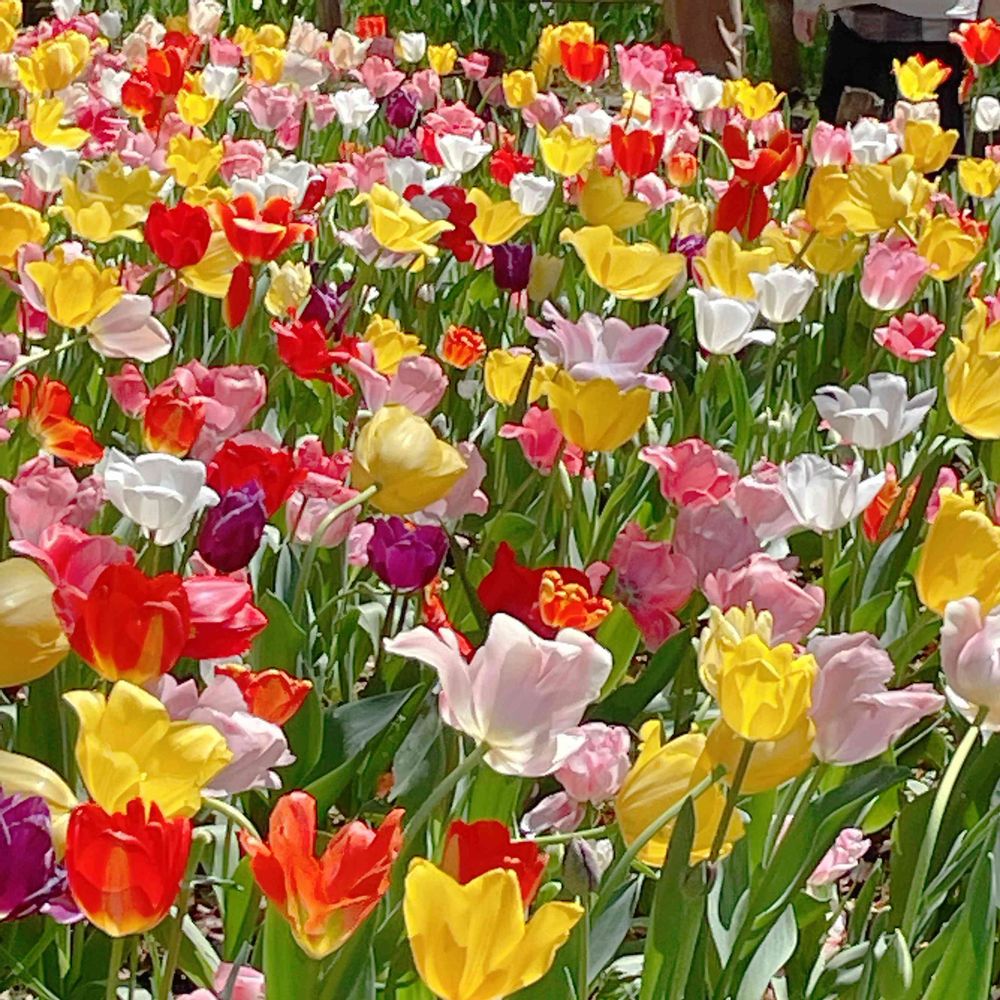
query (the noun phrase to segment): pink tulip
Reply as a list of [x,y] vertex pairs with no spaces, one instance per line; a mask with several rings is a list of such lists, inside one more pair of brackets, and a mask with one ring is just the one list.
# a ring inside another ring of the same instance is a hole
[[945,699],[929,684],[915,684],[899,690],[888,690],[887,685],[893,678],[894,670],[892,660],[874,637],[866,632],[817,637],[808,644],[808,650],[816,659],[819,669],[813,686],[811,716],[816,728],[813,746],[816,755],[821,761],[843,765],[856,764],[880,755],[907,729],[925,716],[941,710]]
[[228,185],[235,179],[239,178],[254,179],[266,170],[266,156],[267,148],[262,141],[250,139],[232,139],[227,136],[222,138],[223,148],[223,157],[219,169],[221,175]]
[[241,966],[236,972],[231,993],[226,993],[233,971],[233,964],[222,962],[219,966],[213,978],[214,992],[206,989],[198,989],[191,993],[178,996],[176,1000],[216,1000],[224,995],[233,1000],[265,1000],[265,982],[263,974],[249,966]]
[[630,767],[629,752],[631,740],[628,730],[621,726],[611,726],[598,722],[581,725],[578,730],[584,735],[585,743],[569,756],[555,773],[555,777],[574,800],[598,805],[611,799],[616,795]]
[[386,651],[426,663],[437,671],[440,684],[439,708],[443,719],[450,726],[489,746],[484,760],[499,773],[532,778],[552,773],[586,742],[579,725],[586,707],[597,698],[613,664],[611,654],[585,633],[572,629],[561,629],[553,640],[542,639],[517,619],[499,613],[492,618],[486,640],[468,663],[461,654],[454,633],[444,628],[438,634],[421,625],[385,642]]
[[574,799],[565,792],[561,791],[544,797],[529,811],[521,819],[521,828],[525,833],[537,836],[548,832],[569,833],[579,828],[586,813],[586,805]]
[[877,343],[902,360],[917,362],[934,356],[934,348],[944,331],[946,326],[930,313],[919,314],[908,312],[901,317],[895,316],[891,317],[887,325],[879,327],[874,331],[874,338]]
[[629,90],[649,94],[653,92],[657,86],[663,82],[668,66],[667,58],[662,49],[643,44],[634,44],[627,47],[620,44],[615,44],[615,54],[623,87]]
[[480,488],[487,473],[487,465],[476,446],[470,442],[461,442],[455,446],[466,463],[466,471],[442,499],[411,515],[411,519],[418,523],[434,523],[449,522],[454,524],[467,514],[478,516],[484,516],[489,508],[489,498]]
[[631,522],[624,527],[611,547],[610,562],[617,575],[617,595],[629,611],[643,635],[644,641],[650,649],[659,648],[680,626],[674,613],[686,604],[697,583],[695,569],[689,559],[675,551],[671,543],[666,541],[652,541],[637,523]]
[[525,413],[521,424],[504,424],[499,431],[499,437],[518,441],[528,462],[542,473],[550,473],[562,446],[562,463],[570,475],[579,475],[583,467],[584,452],[577,446],[566,442],[551,412],[536,405],[531,405]]
[[476,81],[483,79],[488,71],[490,60],[489,56],[484,53],[476,52],[472,52],[466,57],[461,57],[457,60],[467,80]]
[[[373,357],[368,361],[352,356],[345,366],[358,378],[366,407],[373,412],[388,404],[402,404],[421,417],[427,415],[437,406],[448,387],[448,380],[439,364],[433,359],[424,355],[410,355],[402,359],[396,372],[390,376],[383,375],[372,367]],[[362,349],[370,346],[361,344]]]
[[538,95],[534,102],[522,110],[522,118],[527,126],[540,126],[550,131],[554,129],[562,122],[563,114],[563,108],[558,96],[550,92],[546,92]]
[[925,514],[926,523],[932,523],[940,510],[942,490],[954,491],[958,488],[959,477],[951,467],[944,467],[940,468],[936,482],[928,502]]
[[287,87],[278,87],[261,84],[249,84],[246,89],[240,105],[248,112],[255,128],[268,132],[273,132],[286,121],[291,120],[297,122],[301,120],[302,98],[300,93]]
[[921,280],[930,270],[930,265],[910,244],[903,242],[880,242],[873,245],[864,259],[860,290],[863,299],[872,308],[884,311],[896,311],[906,304],[914,295]]
[[871,846],[871,840],[864,837],[863,831],[857,828],[850,827],[841,830],[830,849],[824,855],[808,879],[808,885],[815,888],[833,884],[853,870]]
[[68,467],[57,467],[53,458],[47,454],[40,454],[20,467],[13,481],[0,480],[0,491],[7,493],[6,514],[12,538],[38,544],[45,529],[54,524],[62,523],[81,528],[86,527],[104,505],[105,497],[100,478],[92,474],[79,482]]
[[400,86],[406,78],[406,74],[396,69],[390,60],[373,54],[367,58],[358,69],[350,71],[367,89],[377,100],[385,97]]
[[824,609],[825,597],[823,588],[813,585],[800,586],[792,573],[784,568],[778,561],[763,553],[756,553],[737,569],[720,571],[707,577],[702,588],[708,601],[724,610],[733,607],[743,608],[750,602],[757,611],[769,611],[773,618],[773,639],[775,643],[800,642],[818,623]]
[[682,507],[716,504],[729,494],[739,475],[739,470],[735,461],[699,438],[689,438],[674,445],[664,446],[660,445],[643,447],[639,454],[640,459],[652,465],[659,477],[662,496]]
[[455,134],[471,138],[485,129],[487,123],[462,101],[449,104],[443,104],[424,116],[423,123],[426,127],[437,134]]
[[694,567],[698,583],[703,589],[707,578],[722,571],[735,569],[760,550],[760,543],[751,525],[729,501],[713,506],[685,507],[679,512],[675,526],[673,542],[676,551],[686,557]]
[[834,126],[826,122],[818,122],[813,131],[810,144],[810,151],[812,159],[815,165],[832,165],[845,166],[850,162],[852,150],[851,136],[847,129]]
[[967,597],[960,600],[952,601],[946,606],[941,635],[941,664],[946,679],[949,698],[967,719],[974,718],[979,708],[986,707],[990,712],[983,726],[991,731],[1000,729],[1000,607],[986,614],[976,597]]

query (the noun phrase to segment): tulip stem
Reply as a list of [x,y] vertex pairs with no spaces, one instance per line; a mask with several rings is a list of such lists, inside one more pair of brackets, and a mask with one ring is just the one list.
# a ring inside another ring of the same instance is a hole
[[980,709],[973,723],[969,727],[955,751],[944,772],[933,802],[915,863],[906,900],[901,927],[902,932],[911,950],[916,943],[914,935],[925,884],[937,839],[947,806],[963,766],[981,732],[981,727],[989,710],[985,707]]
[[717,859],[724,843],[726,834],[750,761],[754,748],[754,743],[748,740],[744,740],[739,760],[733,777],[713,840],[708,860],[710,864]]
[[235,807],[221,800],[206,795],[203,799],[203,806],[223,816],[248,832],[255,838],[260,839],[260,835],[252,822]]
[[573,832],[534,837],[515,838],[515,842],[525,842],[543,846],[563,844],[575,840],[598,839],[605,839],[611,836],[617,824],[612,823],[606,826],[597,827]]
[[378,491],[378,484],[372,484],[349,500],[335,507],[320,521],[306,549],[302,562],[292,604],[292,617],[297,622],[302,612],[312,567],[323,538],[330,527],[340,516],[356,507],[360,506]]
[[198,862],[201,851],[201,843],[196,837],[192,842],[187,864],[176,903],[177,914],[169,935],[167,949],[156,995],[159,1000],[170,1000],[172,984],[178,963],[183,936],[183,925],[191,895],[192,881]]
[[124,942],[124,937],[116,937],[112,939],[108,968],[105,996],[105,1000],[116,1000],[120,974],[123,962]]

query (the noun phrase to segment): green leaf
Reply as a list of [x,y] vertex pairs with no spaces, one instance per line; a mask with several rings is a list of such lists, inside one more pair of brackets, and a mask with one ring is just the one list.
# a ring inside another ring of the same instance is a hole
[[279,771],[284,789],[293,789],[299,787],[302,782],[313,770],[320,757],[323,741],[324,720],[319,696],[315,688],[309,694],[298,711],[285,725],[284,730],[291,750],[296,756],[295,763]]
[[264,922],[263,941],[263,970],[267,984],[268,1000],[300,1000],[304,997],[314,996],[312,988],[319,971],[319,963],[309,958],[296,943],[286,922],[273,904],[268,904]]
[[613,664],[611,672],[602,690],[602,694],[607,694],[615,689],[628,670],[642,637],[630,613],[622,605],[616,605],[613,611],[604,619],[594,638],[612,654]]
[[258,605],[268,618],[268,625],[255,641],[250,657],[252,663],[257,669],[275,667],[300,676],[299,655],[305,648],[306,633],[294,619],[287,605],[272,592],[268,592],[258,598]]

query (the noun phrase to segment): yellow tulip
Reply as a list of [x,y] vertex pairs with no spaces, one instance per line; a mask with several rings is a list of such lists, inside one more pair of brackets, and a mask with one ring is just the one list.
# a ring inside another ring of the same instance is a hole
[[177,95],[177,111],[184,123],[190,126],[199,128],[204,126],[212,119],[219,104],[219,100],[194,90],[182,89]]
[[924,178],[914,170],[912,157],[900,153],[885,163],[860,166],[852,165],[849,169],[845,204],[842,208],[849,229],[856,235],[885,231],[921,209],[929,197],[930,187]]
[[23,204],[0,198],[0,267],[9,270],[16,270],[18,251],[28,243],[40,244],[45,240],[49,232],[49,225],[37,210]]
[[450,74],[453,70],[457,61],[458,53],[454,45],[449,43],[438,45],[429,45],[427,49],[427,56],[430,67],[440,76]]
[[700,201],[687,195],[682,195],[670,204],[670,235],[680,238],[692,235],[704,235],[708,232],[710,221],[707,207]]
[[534,302],[542,302],[552,297],[559,283],[564,267],[564,262],[562,258],[552,254],[540,253],[535,253],[532,258],[530,269],[530,275],[527,293],[530,300]]
[[223,151],[221,143],[213,143],[211,139],[204,136],[189,138],[182,134],[176,134],[168,142],[166,162],[178,184],[187,187],[205,185],[217,171],[222,161]]
[[628,244],[618,238],[609,226],[583,227],[576,232],[565,228],[560,235],[560,241],[572,245],[583,263],[589,277],[602,288],[619,298],[640,301],[650,300],[665,292],[686,271],[686,261],[682,254],[664,252],[651,242],[644,241]]
[[254,82],[258,82],[273,86],[277,84],[281,79],[284,68],[285,52],[281,49],[265,46],[259,46],[251,56],[251,78]]
[[565,177],[574,176],[584,171],[593,161],[596,155],[598,146],[597,141],[589,137],[576,137],[568,125],[561,124],[549,133],[540,125],[536,127],[539,148],[544,163],[551,171]]
[[88,37],[77,31],[69,30],[37,45],[30,54],[17,60],[18,77],[25,90],[35,97],[65,89],[81,74],[90,62],[90,43]]
[[754,85],[744,79],[735,81],[732,97],[733,103],[744,116],[752,121],[761,119],[775,109],[784,97],[783,92],[778,92],[772,83],[767,81]]
[[717,231],[711,234],[704,251],[694,262],[695,271],[703,283],[717,289],[726,295],[744,299],[754,299],[755,293],[750,278],[750,273],[764,273],[775,261],[774,251],[769,247],[761,247],[751,250],[744,250],[729,234]]
[[560,371],[548,387],[549,406],[561,431],[567,440],[586,451],[611,452],[630,440],[644,424],[649,414],[650,391],[640,385],[624,392],[611,379],[603,378],[581,382],[574,379],[566,372]]
[[552,965],[556,954],[584,913],[583,908],[575,903],[554,901],[543,904],[526,922],[517,875],[509,869],[493,868],[463,885],[422,857],[412,860],[405,881],[403,908],[406,929],[418,974],[434,995],[445,1000],[496,1000],[509,996],[544,977]]
[[762,232],[760,239],[761,244],[774,250],[776,263],[797,266],[797,262],[803,262],[818,275],[831,276],[851,271],[868,248],[868,242],[865,238],[855,237],[846,231],[837,236],[828,236],[816,233],[799,213],[793,213],[788,226],[784,229],[776,222],[769,223]]
[[20,134],[18,130],[10,128],[0,128],[0,160],[5,160],[18,150],[20,144]]
[[977,504],[971,491],[962,488],[961,492],[942,490],[940,510],[929,528],[926,540],[922,547],[915,579],[918,594],[922,602],[933,611],[942,614],[948,602],[970,596],[979,599],[984,615],[1000,604],[1000,527],[993,522],[981,503]]
[[364,339],[372,346],[375,357],[375,367],[381,374],[392,376],[397,372],[400,364],[405,357],[423,354],[427,348],[417,336],[404,332],[396,321],[375,313],[365,330]]
[[538,97],[538,87],[536,78],[531,72],[523,70],[515,70],[502,75],[502,85],[505,102],[512,108],[518,109],[530,106]]
[[380,408],[361,430],[356,442],[351,473],[352,485],[361,491],[374,484],[379,488],[371,500],[372,505],[387,514],[408,514],[421,509],[444,497],[467,470],[466,462],[453,446],[438,439],[429,424],[404,406],[397,404],[389,404]]
[[[657,720],[649,720],[640,729],[640,752],[625,778],[615,802],[615,811],[623,839],[627,845],[636,840],[643,831],[668,809],[681,802],[691,789],[711,774],[713,764],[705,752],[706,738],[702,733],[688,733],[663,744],[661,723]],[[725,793],[716,785],[712,785],[693,799],[695,833],[689,859],[691,866],[707,858],[725,805]],[[662,866],[673,833],[674,821],[669,821],[639,851],[639,859],[651,866]],[[743,820],[735,810],[728,823],[721,852],[722,857],[731,852],[733,843],[744,835]]]
[[757,635],[765,644],[770,645],[773,626],[773,617],[769,611],[757,612],[749,602],[744,608],[732,607],[725,611],[713,605],[709,609],[709,623],[701,632],[698,650],[699,675],[704,688],[716,698],[718,694],[718,675],[722,666],[724,654],[734,649],[744,639],[751,635]]
[[27,118],[31,135],[36,142],[43,146],[74,150],[79,148],[91,138],[86,130],[73,126],[63,126],[62,122],[65,112],[65,106],[62,100],[55,98],[38,98],[29,102]]
[[752,741],[775,741],[787,736],[805,717],[811,705],[811,692],[817,666],[814,658],[809,654],[798,656],[791,643],[783,643],[771,649],[757,634],[744,639],[731,649],[724,650],[717,678],[719,706],[723,720],[741,738]]
[[958,169],[958,176],[962,189],[972,197],[985,198],[992,196],[1000,186],[1000,162],[987,158],[981,159],[966,157],[959,162]]
[[477,213],[471,227],[474,234],[481,243],[492,246],[507,242],[519,231],[530,222],[532,217],[523,214],[515,201],[509,200],[494,202],[486,192],[478,188],[473,188],[467,192],[467,199],[475,205]]
[[54,771],[40,762],[26,756],[0,750],[0,786],[5,793],[42,797],[49,807],[52,824],[52,838],[58,859],[63,856],[70,813],[78,804],[77,798],[63,779]]
[[913,157],[913,168],[923,173],[932,173],[941,169],[946,163],[958,140],[958,130],[943,130],[936,122],[912,120],[905,124],[903,151]]
[[280,266],[272,260],[268,265],[270,281],[264,299],[265,308],[274,317],[284,317],[297,312],[307,299],[312,287],[311,271],[306,263],[295,261],[285,261]]
[[425,259],[436,257],[440,249],[432,242],[443,233],[453,229],[452,224],[444,220],[428,220],[418,212],[406,201],[382,184],[374,184],[369,192],[360,194],[353,200],[352,205],[367,203],[369,211],[369,224],[373,237],[383,247],[391,251],[403,254],[416,254],[418,259],[413,268],[418,271],[423,267]]
[[537,49],[537,59],[545,68],[554,68],[561,65],[561,53],[560,42],[571,44],[581,41],[593,43],[595,39],[595,30],[588,22],[580,21],[575,21],[557,25],[546,25],[542,30]]
[[279,25],[272,23],[265,23],[255,30],[247,25],[240,25],[234,35],[234,42],[247,54],[252,54],[262,48],[284,48],[286,41],[285,31]]
[[966,433],[980,440],[1000,440],[1000,407],[996,406],[1000,390],[1000,323],[994,323],[987,328],[987,309],[982,300],[974,299],[963,323],[963,338],[952,340],[953,349],[944,366],[947,406],[952,417]]
[[11,558],[0,562],[0,687],[14,687],[31,682],[50,672],[67,654],[69,645],[53,609],[52,600],[54,587],[48,576],[36,563],[24,558]]
[[239,262],[224,233],[219,231],[212,233],[205,256],[196,264],[181,269],[180,275],[185,285],[210,298],[223,299],[228,291],[233,271]]
[[99,269],[92,259],[84,256],[67,262],[61,246],[55,249],[48,260],[34,261],[26,265],[27,273],[39,288],[44,300],[46,312],[55,323],[71,329],[86,327],[92,320],[110,310],[122,297],[124,290],[118,283],[118,270],[112,267]]
[[932,266],[929,277],[941,281],[946,281],[957,276],[967,269],[983,248],[982,238],[966,229],[956,220],[947,216],[939,215],[933,217],[924,227],[918,242],[917,250]]
[[82,779],[94,801],[108,812],[124,812],[128,802],[139,796],[148,804],[155,802],[167,817],[192,816],[201,808],[202,788],[233,759],[223,736],[211,725],[172,720],[161,702],[143,689],[126,681],[116,681],[107,697],[93,690],[74,690],[63,695],[80,719],[76,755]]
[[[804,772],[813,760],[812,744],[816,727],[806,715],[790,732],[777,741],[762,741],[754,743],[747,769],[740,787],[744,793],[752,795],[775,788]],[[722,765],[730,776],[735,774],[745,743],[722,719],[718,719],[708,732],[705,749],[706,755],[714,765]]]
[[0,17],[12,25],[16,27],[20,25],[23,17],[23,5],[21,0],[0,0]]
[[[488,396],[495,402],[508,406],[512,405],[517,401],[522,384],[531,364],[532,354],[526,349],[522,348],[518,350],[495,349],[488,353],[484,366],[484,386]],[[528,401],[533,403],[546,391],[556,371],[555,366],[550,364],[536,364],[533,370],[531,384],[529,388]]]
[[650,210],[649,204],[640,200],[627,198],[622,178],[616,174],[608,176],[599,169],[590,169],[587,174],[579,194],[578,207],[585,221],[592,226],[607,226],[616,232],[638,225],[645,219]]
[[948,77],[951,71],[949,67],[936,59],[928,61],[921,55],[915,55],[902,62],[893,58],[893,72],[896,77],[897,85],[900,95],[908,101],[919,102],[934,100],[939,87]]

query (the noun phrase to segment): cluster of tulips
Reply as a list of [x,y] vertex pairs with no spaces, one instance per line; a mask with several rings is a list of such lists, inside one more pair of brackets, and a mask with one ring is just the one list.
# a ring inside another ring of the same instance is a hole
[[298,17],[289,26],[229,24],[216,0],[135,22],[61,0],[39,25],[23,26],[20,0],[0,0],[0,770],[0,984],[44,999],[345,1000],[908,999],[989,996],[995,974],[1000,700],[1000,222],[1000,100],[994,95],[1000,27],[990,19],[961,26],[967,134],[941,129],[935,95],[949,69],[919,55],[892,66],[900,96],[891,121],[793,124],[785,97],[769,84],[707,76],[673,44],[606,44],[585,21],[546,26],[527,68],[364,17],[329,36]]

